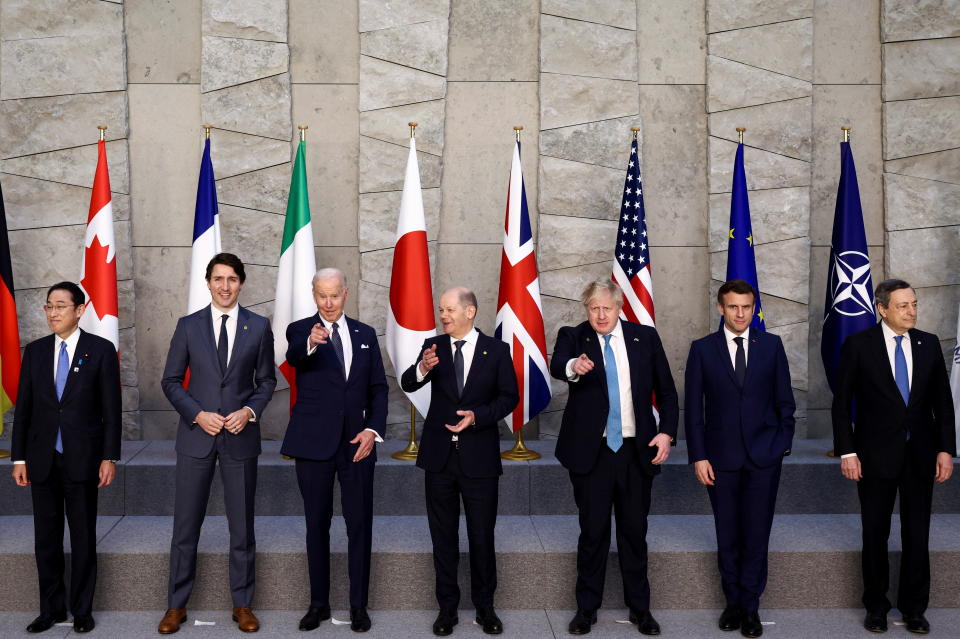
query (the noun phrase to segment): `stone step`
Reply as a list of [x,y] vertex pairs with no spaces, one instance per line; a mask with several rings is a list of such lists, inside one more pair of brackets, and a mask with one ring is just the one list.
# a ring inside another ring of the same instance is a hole
[[[781,515],[775,518],[770,547],[770,580],[762,602],[763,608],[857,608],[860,596],[860,523],[856,515]],[[496,604],[501,608],[562,610],[574,608],[575,556],[578,532],[577,517],[555,515],[499,516],[497,526],[499,585]],[[99,517],[99,580],[95,607],[108,610],[156,610],[165,604],[172,518],[152,516]],[[716,563],[713,517],[700,515],[652,515],[648,534],[652,604],[655,609],[712,609],[723,607]],[[387,516],[374,518],[370,607],[389,610],[434,609],[431,543],[425,516]],[[256,520],[258,551],[256,608],[298,611],[306,606],[308,589],[304,544],[305,524],[301,517],[258,516]],[[32,522],[29,516],[0,516],[0,574],[18,577],[0,580],[0,610],[36,610],[37,604]],[[190,606],[199,609],[221,609],[229,606],[227,567],[228,532],[225,517],[209,516],[202,530],[197,583]],[[960,608],[956,577],[960,572],[960,514],[934,515],[931,529],[932,607]],[[331,543],[332,605],[342,608],[347,605],[346,537],[342,518],[334,518]],[[614,547],[608,560],[606,606],[622,606],[622,586]],[[469,606],[469,567],[465,557],[461,564],[462,602]],[[895,518],[890,546],[894,567],[899,561],[899,523]],[[461,550],[467,552],[465,525],[461,523]]]
[[[781,639],[863,639],[865,632],[862,627],[863,611],[859,609],[823,609],[817,610],[761,609],[761,618],[770,637]],[[526,610],[498,609],[505,628],[504,636],[513,639],[569,639],[566,628],[573,615],[573,610]],[[371,610],[372,629],[364,639],[421,639],[432,636],[430,629],[437,610]],[[720,610],[660,610],[653,611],[666,637],[681,637],[685,639],[733,639],[740,634],[722,632],[715,626]],[[156,625],[164,612],[160,609],[145,611],[96,611],[97,627],[88,638],[156,639]],[[236,638],[238,634],[229,610],[221,608],[212,610],[188,610],[188,623],[182,627],[176,637]],[[302,639],[305,635],[296,628],[303,611],[255,610],[262,626],[259,634],[274,639]],[[605,639],[637,639],[637,628],[627,622],[628,611],[624,609],[602,610],[590,636]],[[930,639],[955,639],[960,622],[960,609],[929,609],[926,615],[931,624]],[[23,630],[36,614],[32,612],[0,612],[0,625],[6,638],[34,637]],[[475,623],[473,609],[461,609],[455,637],[480,639],[486,637]],[[352,635],[344,625],[323,622],[316,635],[326,637],[338,632],[342,636]],[[71,626],[58,626],[45,633],[43,638],[62,639],[70,634]],[[892,610],[888,618],[893,633],[901,623],[899,613]],[[348,611],[334,609],[333,620],[348,621]],[[198,620],[205,623],[199,626],[194,623]]]
[[[175,453],[172,441],[124,442],[116,483],[100,492],[99,513],[106,515],[144,515],[167,516],[173,514]],[[841,477],[838,460],[824,456],[831,444],[828,440],[797,440],[792,456],[785,459],[776,512],[784,514],[857,513],[859,509],[855,484]],[[499,512],[503,515],[568,515],[577,513],[567,472],[553,456],[555,440],[527,441],[528,447],[541,453],[542,459],[528,462],[505,462],[500,484]],[[425,515],[423,472],[412,463],[391,459],[390,454],[403,448],[404,442],[388,441],[379,445],[374,494],[374,515]],[[673,450],[654,486],[652,509],[653,514],[711,514],[706,489],[697,482],[688,464],[685,442],[681,441]],[[283,459],[279,453],[280,442],[266,441],[259,465],[256,512],[261,515],[302,515],[302,503],[296,481],[293,462]],[[5,481],[0,483],[0,512],[13,515],[32,513],[29,491]],[[960,480],[936,486],[934,493],[934,513],[960,513]],[[224,515],[220,475],[215,475],[208,513]],[[1,460],[0,473],[6,476],[9,460]],[[339,497],[335,497],[335,512],[340,513]]]

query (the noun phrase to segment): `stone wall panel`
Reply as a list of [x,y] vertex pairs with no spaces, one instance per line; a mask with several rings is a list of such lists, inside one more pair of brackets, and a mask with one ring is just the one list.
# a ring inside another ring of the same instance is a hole
[[450,18],[449,66],[448,78],[452,81],[536,81],[538,74],[539,30],[540,4],[539,0],[458,0],[451,5]]
[[914,40],[960,36],[960,6],[956,0],[883,0],[881,27],[884,42],[904,40]]
[[538,260],[540,267],[543,271],[591,264],[611,260],[614,243],[617,233],[617,222],[603,220],[543,214],[540,219],[540,239],[538,249]]
[[202,111],[205,122],[219,128],[283,140],[290,139],[292,127],[290,119],[290,82],[289,73],[279,75],[203,94],[202,99]]
[[[782,298],[804,304],[809,303],[809,278],[810,246],[808,238],[798,238],[790,240],[759,245],[755,249],[759,283],[761,295],[767,292]],[[725,280],[727,261],[727,250],[710,253],[711,278],[721,282]]]
[[448,20],[444,19],[403,25],[390,28],[367,32],[360,34],[360,53],[376,59],[401,65],[436,75],[446,75],[447,69]]
[[[887,173],[884,177],[886,224],[887,230],[898,230],[955,225],[960,225],[960,185],[944,183],[930,180]],[[953,248],[960,250],[960,245]]]
[[434,100],[395,107],[367,111],[360,114],[359,125],[360,135],[402,146],[409,146],[409,122],[417,122],[416,139],[417,150],[437,156],[442,155],[444,138],[445,100]]
[[960,38],[950,38],[885,44],[883,58],[883,97],[887,101],[960,95]]
[[540,80],[541,129],[550,129],[627,116],[635,116],[638,111],[638,88],[636,82],[543,73]]
[[807,81],[813,81],[813,21],[809,18],[800,19],[711,34],[708,41],[710,55],[719,57]]
[[[755,245],[809,236],[810,226],[810,196],[808,187],[773,189],[749,192],[750,216]],[[710,226],[709,245],[711,251],[723,250],[727,248],[729,227],[731,196],[727,193],[710,195]]]
[[593,23],[546,15],[541,16],[540,68],[542,72],[624,80],[634,80],[637,76],[636,34],[632,31]]
[[285,42],[287,38],[288,15],[286,2],[278,3],[271,0],[203,0],[202,28],[204,35],[209,35],[267,41]]
[[767,24],[813,16],[814,0],[707,0],[708,29],[710,33]]
[[381,0],[359,0],[359,29],[360,33],[404,25],[448,18],[450,8],[450,0],[392,0],[385,2]]
[[359,70],[358,0],[335,0],[324,2],[324,11],[318,11],[315,0],[288,0],[290,61],[292,83],[357,83]]
[[[918,312],[917,327],[925,331],[933,333],[938,336],[942,343],[951,340],[955,342],[958,314],[958,308],[960,308],[960,287],[954,285],[950,286],[927,287],[916,290],[918,301]],[[950,366],[949,359],[946,365]]]
[[231,205],[279,214],[285,214],[291,178],[291,165],[287,163],[218,180],[217,185],[219,203],[225,205]]
[[960,284],[960,253],[957,249],[960,244],[960,226],[940,228],[926,228],[887,232],[886,237],[886,270],[889,276],[907,280],[916,287],[925,287]]
[[[546,270],[544,264],[545,260],[541,258],[539,278],[541,293],[545,296],[550,296],[556,299],[576,300],[579,306],[579,297],[584,288],[591,282],[607,278],[611,275],[613,247],[612,243],[606,259],[592,264],[585,264],[571,267]],[[583,313],[582,307],[578,312]]]
[[289,70],[289,51],[285,42],[268,42],[238,38],[230,38],[211,36],[204,36],[202,40],[202,64],[201,89],[204,93],[285,73]]
[[887,160],[956,148],[960,146],[960,96],[912,100],[884,103],[884,153]]
[[859,3],[856,11],[851,11],[848,0],[814,0],[813,29],[814,82],[818,84],[879,84],[881,75],[880,2],[876,1]]
[[[8,232],[14,281],[20,288],[42,288],[56,282],[65,280],[76,281],[79,275],[83,252],[83,241],[86,228],[84,224],[19,230]],[[130,224],[126,221],[115,221],[114,227],[117,246],[117,259],[118,279],[128,279],[132,277],[130,250]],[[44,260],[37,260],[35,256],[45,256]]]
[[[379,141],[371,138],[361,137],[359,165],[359,184],[361,193],[402,190],[409,149],[399,145]],[[441,170],[441,159],[437,156],[417,151],[422,188],[432,188],[440,186]]]
[[753,106],[766,103],[811,96],[812,86],[810,82],[718,57],[710,54],[707,58],[707,107],[710,112]]
[[541,4],[541,10],[544,15],[555,16],[617,27],[622,29],[633,30],[637,28],[637,14],[635,0],[543,0]]
[[[359,217],[363,222],[359,227],[359,247],[362,252],[393,247],[396,241],[396,231],[402,192],[398,191],[381,192],[360,194]],[[421,189],[428,241],[436,240],[439,232],[440,218],[441,188]]]
[[611,220],[618,219],[620,212],[620,199],[623,192],[624,171],[542,156],[540,163],[540,192],[539,207],[544,213]]
[[[176,0],[126,0],[123,7],[127,48],[127,72],[131,83],[197,84],[200,80],[201,20],[201,2],[183,2]],[[173,48],[170,42],[177,42]]]
[[713,113],[709,117],[709,127],[710,135],[736,142],[738,138],[736,128],[744,126],[747,130],[745,138],[751,146],[774,152],[792,158],[809,162],[812,158],[812,135],[811,131],[813,100],[808,97]]
[[954,184],[960,184],[960,148],[917,156],[915,156],[884,162],[884,172],[922,178]]
[[[750,190],[806,186],[810,185],[810,163],[801,161],[747,146],[744,151],[744,160],[747,185]],[[710,162],[710,193],[731,192],[733,168],[737,144],[710,136],[709,142]]]
[[500,260],[502,253],[502,242],[495,244],[439,244],[437,251],[437,267],[434,293],[437,298],[446,290],[454,286],[464,285],[473,290],[478,298],[479,307],[475,324],[480,330],[490,335],[494,333],[499,283]]
[[290,144],[284,140],[280,140],[219,129],[212,130],[211,154],[215,176],[219,179],[227,178],[289,162],[291,157]]
[[445,98],[446,82],[442,76],[413,69],[367,56],[361,56],[360,65],[360,110],[364,111]]
[[[72,186],[44,180],[8,175],[3,175],[3,193],[9,230],[60,226],[64,224],[86,224],[87,220],[92,189]],[[128,220],[130,211],[129,196],[116,194],[112,198],[114,220]],[[95,168],[95,162],[90,166]]]
[[285,216],[226,205],[221,205],[220,210],[221,238],[223,250],[238,255],[246,263],[270,265],[278,264]]
[[547,130],[540,132],[540,155],[596,165],[625,171],[630,151],[631,127],[640,127],[640,118],[636,116],[618,118]]
[[705,84],[705,60],[707,44],[705,0],[675,0],[669,3],[651,2],[637,2],[637,41],[639,53],[638,78],[641,84],[678,84],[701,85]]
[[[0,172],[34,178],[75,186],[91,187],[98,157],[98,144],[82,146],[8,159],[0,161]],[[111,140],[106,143],[106,150],[110,172],[111,189],[114,193],[129,194],[128,146],[126,140]]]
[[808,377],[807,373],[809,368],[808,354],[809,354],[808,344],[809,324],[805,322],[798,324],[767,329],[772,333],[781,337],[786,353],[791,376],[791,382],[792,388],[802,391],[808,391]]

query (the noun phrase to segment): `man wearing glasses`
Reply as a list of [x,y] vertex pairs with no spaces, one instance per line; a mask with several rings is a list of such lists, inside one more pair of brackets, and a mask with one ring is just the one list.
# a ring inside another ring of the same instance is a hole
[[[85,633],[94,629],[95,623],[91,613],[97,572],[96,539],[97,490],[113,482],[121,444],[121,402],[118,355],[111,342],[77,328],[85,309],[85,294],[74,282],[61,282],[50,287],[44,309],[51,334],[27,345],[23,355],[12,438],[13,477],[18,486],[31,486],[34,516],[36,557],[40,594],[40,615],[25,629],[36,634],[66,620],[68,606],[73,615],[75,632]],[[71,583],[68,601],[64,581],[64,513],[69,525],[71,545]]]

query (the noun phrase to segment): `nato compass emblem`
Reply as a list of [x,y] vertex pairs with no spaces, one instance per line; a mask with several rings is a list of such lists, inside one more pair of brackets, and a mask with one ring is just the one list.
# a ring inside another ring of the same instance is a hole
[[874,311],[872,299],[872,285],[869,259],[866,254],[858,251],[851,250],[835,254],[830,267],[829,280],[833,301],[831,310],[846,316],[853,317],[865,314],[874,315]]

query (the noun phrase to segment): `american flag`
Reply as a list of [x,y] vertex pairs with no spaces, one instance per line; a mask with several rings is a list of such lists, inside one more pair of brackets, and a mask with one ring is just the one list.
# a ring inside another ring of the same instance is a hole
[[623,290],[624,300],[621,317],[629,321],[655,327],[655,319],[649,247],[642,190],[638,143],[636,137],[632,141],[625,181],[617,237],[614,254],[612,278]]
[[495,337],[509,344],[520,393],[520,403],[507,419],[513,431],[517,432],[525,424],[547,407],[552,397],[547,364],[545,331],[533,238],[520,163],[520,139],[515,143],[507,198]]

